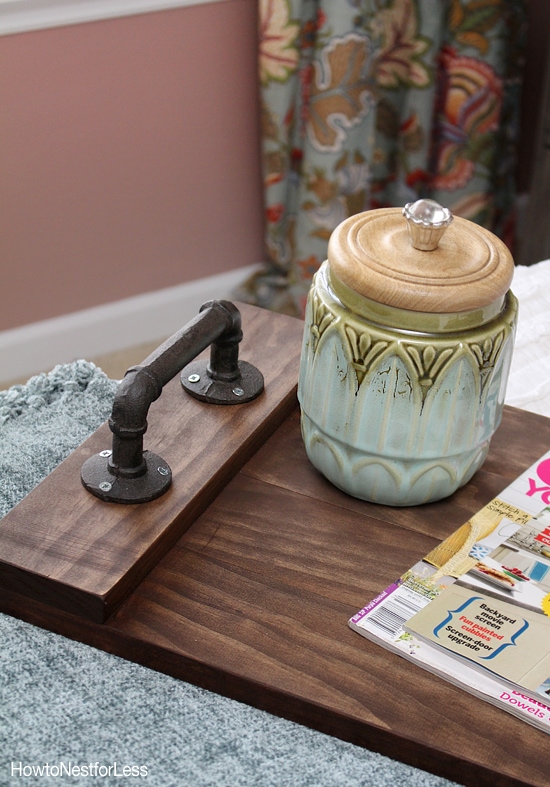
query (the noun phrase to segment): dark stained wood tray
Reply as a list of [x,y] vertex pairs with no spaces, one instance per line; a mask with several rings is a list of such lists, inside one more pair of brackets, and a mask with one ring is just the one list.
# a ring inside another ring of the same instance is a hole
[[[507,407],[486,462],[468,485],[443,502],[406,509],[377,506],[350,498],[326,482],[309,464],[301,441],[297,405],[282,423],[201,513],[104,624],[61,608],[6,583],[0,598],[1,610],[91,645],[467,785],[524,785],[549,786],[550,748],[546,734],[366,640],[347,627],[348,618],[479,509],[549,448],[550,419]],[[286,349],[287,359],[299,352],[299,327]],[[280,316],[268,315],[261,318],[277,324]]]

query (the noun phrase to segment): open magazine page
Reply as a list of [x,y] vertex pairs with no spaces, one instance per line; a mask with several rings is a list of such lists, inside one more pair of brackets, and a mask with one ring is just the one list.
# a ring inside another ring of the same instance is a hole
[[550,733],[550,451],[490,503],[352,618],[348,625],[359,633],[534,725]]

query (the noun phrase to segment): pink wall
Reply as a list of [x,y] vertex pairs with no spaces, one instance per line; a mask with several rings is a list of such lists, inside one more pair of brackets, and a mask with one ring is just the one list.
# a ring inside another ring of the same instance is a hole
[[5,329],[196,279],[260,261],[263,247],[255,52],[256,36],[256,0],[230,1],[10,36],[0,37],[0,260],[2,276],[0,291],[0,331]]

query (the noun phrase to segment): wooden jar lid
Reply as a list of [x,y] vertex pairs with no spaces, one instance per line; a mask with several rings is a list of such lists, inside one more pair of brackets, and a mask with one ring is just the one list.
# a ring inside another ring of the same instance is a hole
[[[329,269],[345,284],[360,295],[388,306],[415,311],[438,313],[452,313],[476,310],[502,299],[509,288],[513,277],[514,261],[505,244],[489,231],[468,220],[452,216],[449,211],[430,200],[420,200],[403,208],[389,208],[369,211],[352,216],[339,225],[330,238],[328,252]],[[435,240],[422,237],[426,233],[441,236]],[[434,243],[438,245],[431,250],[422,250]],[[414,248],[414,242],[423,248]]]

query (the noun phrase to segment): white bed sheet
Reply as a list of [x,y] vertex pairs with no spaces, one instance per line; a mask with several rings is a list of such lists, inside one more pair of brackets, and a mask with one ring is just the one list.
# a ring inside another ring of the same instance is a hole
[[507,404],[537,413],[550,416],[550,259],[530,266],[516,266],[511,289],[519,300],[519,317],[514,352],[505,400]]

